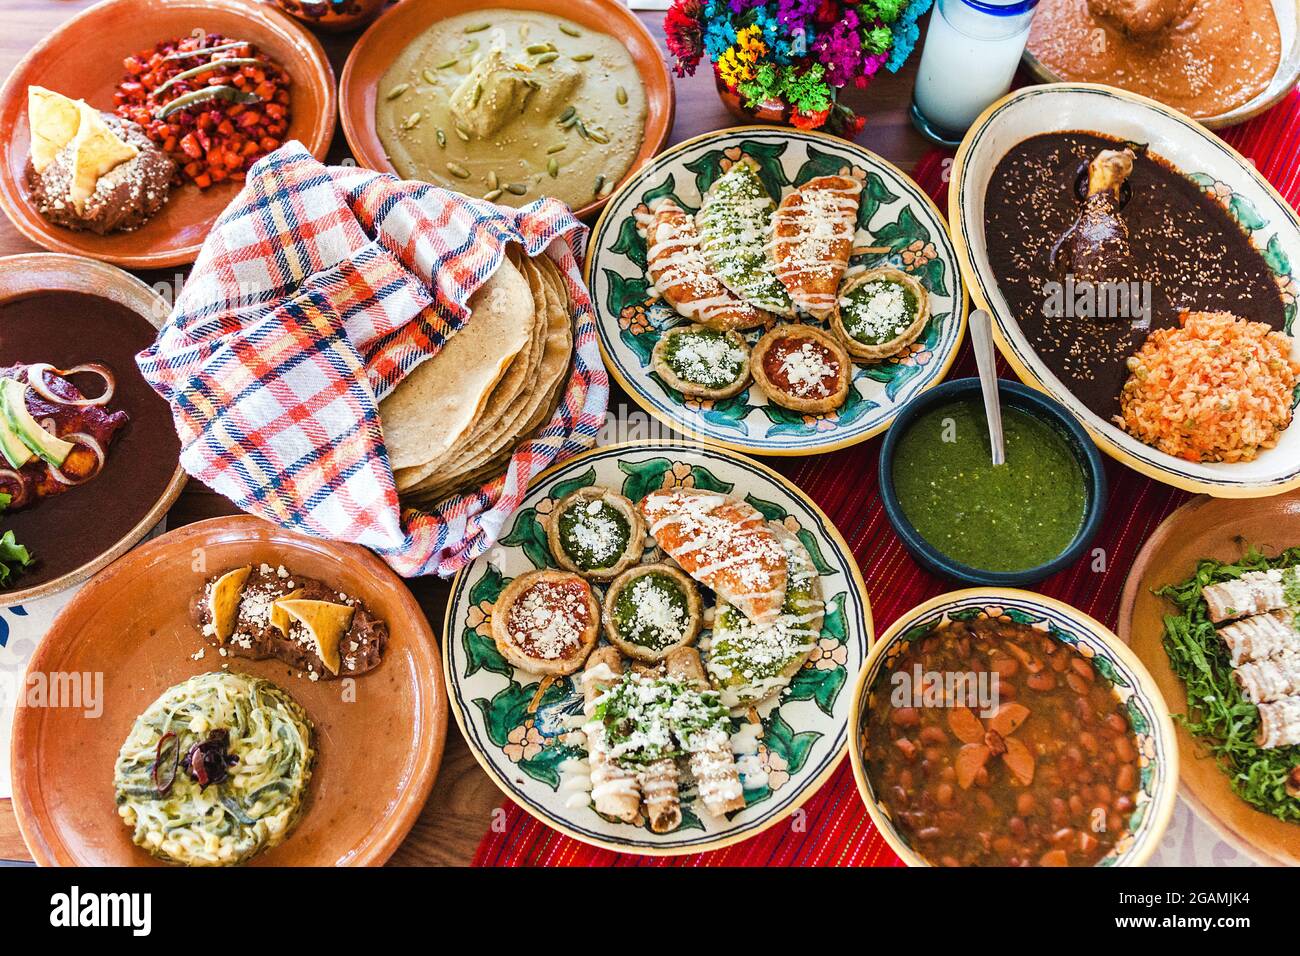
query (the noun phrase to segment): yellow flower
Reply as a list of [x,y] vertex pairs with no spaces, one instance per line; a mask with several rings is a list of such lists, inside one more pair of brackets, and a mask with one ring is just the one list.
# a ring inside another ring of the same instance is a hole
[[846,646],[832,639],[821,638],[810,653],[806,666],[819,670],[833,670],[839,667],[846,666],[848,657]]
[[491,627],[493,603],[485,600],[468,609],[466,619],[466,624],[480,635],[486,637],[491,635]]
[[651,330],[651,326],[647,315],[645,303],[625,307],[619,317],[619,324],[622,329],[631,331],[633,335],[640,336]]
[[937,257],[937,250],[933,243],[929,243],[922,240],[915,240],[901,251],[900,256],[905,267],[910,270],[920,268]]
[[740,161],[745,155],[742,148],[738,146],[724,149],[722,157],[719,162],[720,171],[724,173],[728,171],[735,163]]
[[508,735],[508,742],[502,750],[510,760],[517,763],[523,760],[530,760],[540,754],[545,745],[545,741],[535,724],[530,724],[526,727],[521,725],[514,728]]
[[778,790],[786,784],[790,778],[788,763],[782,756],[768,749],[766,745],[760,744],[758,751],[758,756],[760,763],[768,777],[768,788],[773,791]]
[[666,489],[679,488],[694,488],[695,480],[690,463],[676,462],[664,473],[661,488]]

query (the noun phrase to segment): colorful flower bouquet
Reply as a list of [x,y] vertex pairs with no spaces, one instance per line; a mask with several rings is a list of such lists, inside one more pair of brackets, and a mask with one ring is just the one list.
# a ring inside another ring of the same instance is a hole
[[917,21],[933,0],[675,0],[664,19],[668,50],[675,59],[678,76],[692,75],[703,57],[713,65],[720,91],[737,98],[746,111],[762,116],[779,115],[801,129],[825,128],[847,136],[858,132],[866,122],[839,100],[839,91],[848,86],[865,87],[881,66],[897,72],[912,51],[919,34]]

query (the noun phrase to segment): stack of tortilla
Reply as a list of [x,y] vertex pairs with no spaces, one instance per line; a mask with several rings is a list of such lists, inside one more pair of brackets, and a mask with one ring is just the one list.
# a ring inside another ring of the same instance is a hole
[[484,482],[504,471],[516,447],[550,419],[566,384],[574,345],[566,285],[558,269],[546,255],[531,259],[512,248],[498,269],[469,300],[470,318],[437,355],[415,368],[379,406],[385,437],[399,495],[412,502],[430,502]]

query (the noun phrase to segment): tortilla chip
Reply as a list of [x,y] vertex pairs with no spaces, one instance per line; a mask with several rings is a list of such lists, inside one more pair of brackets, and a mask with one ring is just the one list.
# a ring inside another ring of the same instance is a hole
[[28,115],[31,139],[30,152],[33,167],[37,173],[42,173],[59,152],[72,141],[77,132],[81,119],[78,102],[64,95],[39,86],[29,86],[28,91]]
[[397,469],[426,464],[453,446],[479,417],[491,393],[515,357],[526,346],[534,318],[532,301],[524,276],[506,259],[469,300],[470,319],[450,338],[439,353],[412,370],[380,405],[381,422],[392,468]]
[[287,593],[273,603],[270,614],[270,625],[278,629],[284,637],[288,637],[290,620],[287,612],[280,606],[280,602],[298,599],[304,590],[299,588]]
[[82,101],[77,102],[82,117],[77,132],[72,142],[72,156],[71,161],[72,181],[70,195],[74,202],[81,203],[94,193],[99,179],[123,163],[135,157],[139,152],[138,148],[122,139],[106,122],[100,113]]
[[341,663],[339,647],[342,638],[350,629],[355,607],[316,600],[290,600],[282,599],[276,602],[276,606],[282,608],[289,616],[303,625],[311,635],[315,643],[317,654],[332,674],[338,675]]
[[251,565],[226,571],[213,583],[208,600],[208,606],[214,633],[219,643],[224,644],[234,632],[238,621],[238,611],[243,589],[252,570]]

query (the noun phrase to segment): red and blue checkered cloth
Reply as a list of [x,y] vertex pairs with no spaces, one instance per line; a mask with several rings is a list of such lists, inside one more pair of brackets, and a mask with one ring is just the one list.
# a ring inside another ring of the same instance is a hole
[[[171,405],[185,470],[250,513],[307,535],[358,543],[374,550],[404,576],[453,573],[493,545],[534,475],[556,461],[592,446],[605,417],[609,381],[599,354],[591,305],[576,261],[587,231],[561,203],[547,199],[514,211],[445,190],[354,167],[325,167],[294,141],[254,165],[240,194],[221,215],[156,342],[136,358],[145,378]],[[401,510],[377,407],[408,372],[433,355],[470,317],[465,303],[498,267],[511,240],[532,256],[549,254],[566,278],[575,324],[575,359],[563,398],[545,429],[517,448],[505,474],[475,491],[439,502],[431,511]]]

